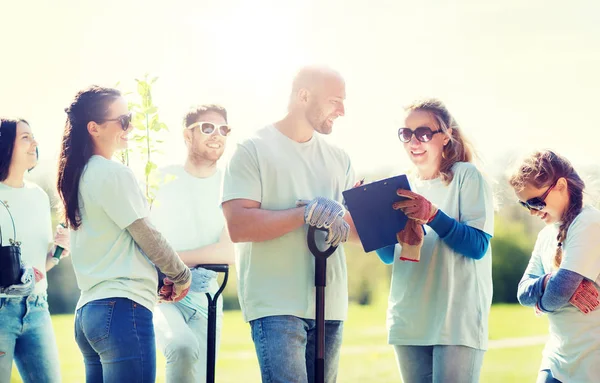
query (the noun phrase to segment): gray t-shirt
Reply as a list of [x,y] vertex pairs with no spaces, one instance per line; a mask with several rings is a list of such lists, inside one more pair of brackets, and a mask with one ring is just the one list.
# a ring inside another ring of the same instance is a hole
[[[247,199],[260,202],[263,210],[282,210],[294,208],[297,199],[312,199],[319,196],[342,202],[342,192],[354,185],[354,174],[348,155],[342,150],[329,144],[318,134],[314,134],[310,141],[303,143],[294,142],[271,125],[259,130],[254,136],[239,144],[226,170],[223,191],[223,202],[238,199]],[[315,317],[314,258],[306,244],[307,225],[274,240],[254,243],[236,244],[236,263],[239,281],[238,294],[245,321],[249,321],[267,316],[290,315],[310,319]],[[327,320],[344,320],[347,315],[348,300],[347,277],[344,249],[340,246],[336,252],[328,258],[325,315]]]

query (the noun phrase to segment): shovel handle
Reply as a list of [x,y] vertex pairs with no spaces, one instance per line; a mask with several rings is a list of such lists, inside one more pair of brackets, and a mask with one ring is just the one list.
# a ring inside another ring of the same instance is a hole
[[337,247],[331,246],[324,250],[319,249],[316,243],[316,231],[322,231],[327,232],[327,229],[321,228],[317,228],[313,226],[309,226],[307,237],[307,242],[310,252],[316,257],[322,257],[326,258],[333,254],[336,251]]

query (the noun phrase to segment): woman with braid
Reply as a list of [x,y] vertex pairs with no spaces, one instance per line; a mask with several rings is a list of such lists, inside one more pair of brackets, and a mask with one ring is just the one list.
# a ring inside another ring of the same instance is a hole
[[545,347],[537,383],[554,382],[591,382],[600,380],[600,314],[598,296],[598,289],[600,281],[600,211],[583,203],[584,183],[568,160],[550,151],[541,151],[535,153],[523,161],[509,181],[518,196],[520,204],[529,210],[530,214],[543,220],[547,225],[539,234],[528,266],[518,288],[518,299],[522,305],[535,307],[538,313],[547,313],[550,324],[550,337]]
[[152,313],[157,299],[157,276],[155,264],[168,278],[170,290],[161,294],[164,301],[179,301],[186,295],[191,283],[191,272],[164,238],[148,221],[149,210],[133,172],[127,167],[111,159],[116,151],[127,147],[128,133],[132,130],[131,117],[126,101],[117,90],[93,86],[79,92],[66,110],[67,116],[59,162],[58,189],[63,202],[66,221],[71,229],[71,250],[74,269],[81,295],[76,307],[75,326],[75,338],[84,358],[87,382],[154,382],[156,373],[155,338]]

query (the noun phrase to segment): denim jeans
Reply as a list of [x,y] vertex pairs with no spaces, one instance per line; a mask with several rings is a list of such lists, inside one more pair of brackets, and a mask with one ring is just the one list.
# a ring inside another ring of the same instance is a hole
[[485,351],[463,346],[446,345],[424,346],[395,346],[394,347],[403,383],[423,383],[427,382],[440,383],[474,383],[479,382],[479,378],[484,355]]
[[116,382],[139,383],[154,382],[156,374],[156,364],[155,341],[152,312],[143,306],[126,298],[108,298],[90,302],[77,310],[75,318],[75,339],[84,358],[86,377],[86,383]]
[[546,369],[540,371],[536,380],[536,383],[561,383],[560,381],[554,378],[550,370]]
[[9,382],[11,378],[12,367],[14,359],[22,379],[26,383],[33,382],[37,383],[44,382],[60,382],[60,367],[56,342],[45,294],[25,297],[11,298],[0,298],[0,382]]
[[[157,305],[155,312],[154,322],[158,347],[166,358],[166,383],[183,383],[206,382],[207,348],[207,327],[208,321],[207,317],[199,312],[180,303],[165,303]],[[216,350],[218,353],[222,316],[222,310],[218,310],[217,314],[216,339]]]
[[[314,370],[316,335],[316,320],[304,319],[293,316],[272,316],[250,321],[252,335],[261,371],[262,383],[287,383],[294,382],[301,383],[314,382]],[[343,321],[325,321],[325,383],[332,383],[336,382],[340,350],[342,341]]]

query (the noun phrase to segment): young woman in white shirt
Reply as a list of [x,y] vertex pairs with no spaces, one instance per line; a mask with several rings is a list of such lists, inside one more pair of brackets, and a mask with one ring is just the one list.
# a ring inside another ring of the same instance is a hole
[[6,256],[12,242],[20,243],[20,260],[23,264],[18,281],[0,281],[0,375],[0,382],[7,382],[11,380],[11,373],[14,359],[23,382],[59,382],[61,377],[57,348],[47,301],[47,283],[46,274],[56,263],[52,261],[56,245],[63,247],[62,257],[68,255],[69,244],[67,230],[59,228],[53,242],[52,234],[50,201],[47,194],[38,186],[24,179],[24,175],[37,165],[37,144],[31,127],[27,121],[20,119],[0,119],[0,220],[2,251],[1,266],[3,279],[15,273],[5,273],[15,266],[17,271],[22,266],[12,264],[17,258]]
[[150,382],[155,380],[156,370],[155,340],[152,311],[157,299],[157,274],[154,264],[172,281],[171,288],[162,298],[166,301],[178,301],[186,295],[191,282],[191,273],[172,248],[148,220],[148,206],[132,171],[127,167],[112,159],[116,151],[127,147],[128,135],[132,129],[131,118],[127,103],[118,90],[93,86],[79,92],[66,110],[67,116],[59,162],[58,189],[63,202],[66,221],[71,229],[72,256],[74,268],[81,294],[76,310],[75,325],[75,338],[84,358],[87,382]]

